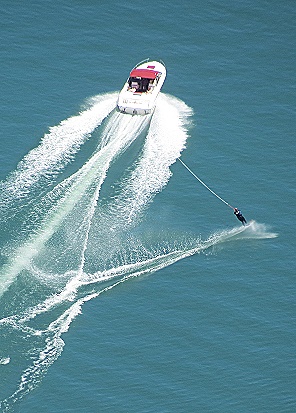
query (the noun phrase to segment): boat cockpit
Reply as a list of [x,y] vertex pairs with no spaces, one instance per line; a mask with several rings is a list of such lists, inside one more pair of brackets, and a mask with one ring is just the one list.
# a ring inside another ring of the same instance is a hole
[[128,90],[130,90],[137,93],[143,93],[147,92],[152,91],[154,87],[157,83],[154,79],[130,77],[128,81]]

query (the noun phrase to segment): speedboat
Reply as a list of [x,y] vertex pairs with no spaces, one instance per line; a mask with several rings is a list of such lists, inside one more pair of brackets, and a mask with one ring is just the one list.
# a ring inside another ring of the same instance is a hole
[[147,60],[140,63],[133,68],[127,80],[119,94],[117,103],[117,107],[120,112],[131,114],[143,115],[151,113],[155,107],[157,97],[165,80],[166,74],[166,69],[163,63],[156,61],[151,61]]

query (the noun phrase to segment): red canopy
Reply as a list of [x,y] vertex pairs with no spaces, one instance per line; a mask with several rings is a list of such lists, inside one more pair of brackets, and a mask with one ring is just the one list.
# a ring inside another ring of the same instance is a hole
[[149,79],[155,79],[157,75],[159,72],[154,70],[146,69],[133,69],[130,74],[130,77],[139,77]]

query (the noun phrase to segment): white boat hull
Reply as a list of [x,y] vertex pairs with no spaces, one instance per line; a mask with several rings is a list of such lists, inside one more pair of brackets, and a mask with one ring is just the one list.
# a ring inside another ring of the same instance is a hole
[[166,68],[162,63],[155,61],[147,61],[136,66],[131,72],[118,97],[117,106],[118,110],[124,113],[142,115],[152,113],[156,104],[156,100],[159,93],[165,80],[166,74]]

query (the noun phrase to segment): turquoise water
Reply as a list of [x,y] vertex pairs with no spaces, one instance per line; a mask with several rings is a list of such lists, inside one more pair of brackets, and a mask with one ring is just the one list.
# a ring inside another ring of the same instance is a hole
[[[296,408],[295,385],[295,228],[291,211],[295,202],[295,6],[293,2],[251,1],[151,2],[147,4],[64,0],[57,3],[34,1],[1,2],[1,85],[2,99],[0,169],[1,260],[0,277],[0,399],[2,412],[234,412],[294,412]],[[145,57],[164,60],[168,73],[153,116],[133,117],[115,112],[116,98],[131,68]],[[204,188],[178,161],[178,156],[225,201],[241,208],[250,225],[241,227],[230,208]]]

